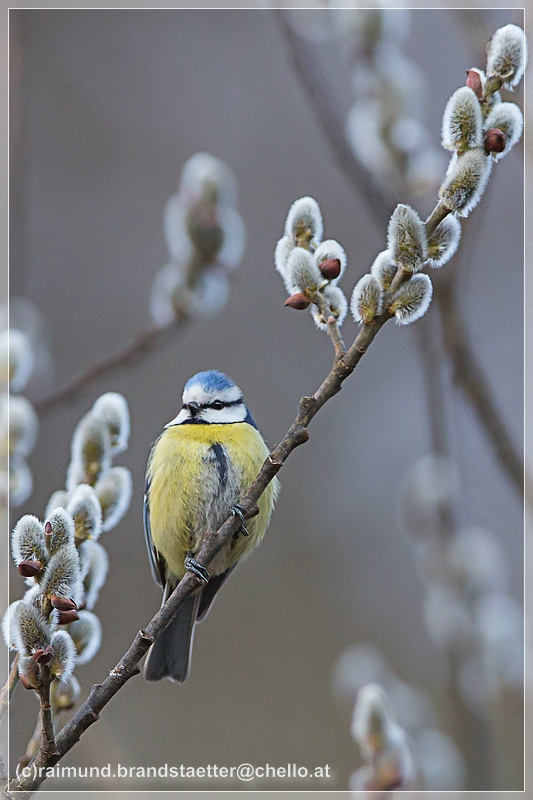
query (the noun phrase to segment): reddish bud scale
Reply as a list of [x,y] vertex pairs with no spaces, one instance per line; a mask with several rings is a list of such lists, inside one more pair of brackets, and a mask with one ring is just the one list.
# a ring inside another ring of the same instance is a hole
[[466,71],[467,76],[466,85],[473,90],[477,97],[480,98],[483,96],[483,88],[481,78],[478,72],[471,69]]
[[77,610],[77,606],[75,602],[71,599],[65,597],[61,597],[53,594],[50,598],[51,603],[54,608],[60,611],[68,611]]
[[45,525],[45,529],[44,530],[45,534],[50,535],[52,534],[52,526],[50,522],[48,520]]
[[293,295],[292,295],[285,301],[284,305],[293,308],[297,310],[303,310],[309,307],[310,302],[303,293],[298,293]]
[[319,264],[319,268],[322,275],[328,280],[334,280],[339,277],[341,270],[341,263],[339,259],[333,258],[335,259],[327,259],[323,261]]
[[70,610],[66,611],[58,611],[58,624],[63,625],[69,624],[74,621],[79,620],[79,616],[76,610]]
[[54,653],[53,649],[50,645],[43,649],[38,649],[33,653],[32,657],[35,662],[41,665],[45,665],[51,662],[53,658]]
[[40,561],[34,560],[23,560],[18,564],[17,569],[19,573],[22,577],[34,577],[41,571],[43,566]]
[[492,128],[485,135],[484,144],[485,142],[485,150],[487,154],[492,152],[501,153],[505,149],[506,143],[506,138],[504,132],[497,128]]
[[22,685],[25,689],[30,690],[35,689],[32,685],[22,673],[19,673],[19,678]]

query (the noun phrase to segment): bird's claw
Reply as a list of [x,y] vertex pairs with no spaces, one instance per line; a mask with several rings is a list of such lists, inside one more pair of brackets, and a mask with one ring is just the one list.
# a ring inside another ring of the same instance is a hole
[[235,517],[240,520],[241,524],[239,531],[243,536],[248,536],[249,532],[246,525],[245,509],[239,504],[234,504],[231,510]]
[[187,556],[185,560],[184,564],[186,571],[192,572],[194,574],[207,584],[210,579],[210,575],[206,568],[201,565],[197,560],[190,556]]

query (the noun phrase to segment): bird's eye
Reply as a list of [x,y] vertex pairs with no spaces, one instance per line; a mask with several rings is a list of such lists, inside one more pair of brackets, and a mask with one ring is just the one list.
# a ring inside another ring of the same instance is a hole
[[216,410],[222,410],[224,407],[224,403],[218,400],[212,403],[212,408]]

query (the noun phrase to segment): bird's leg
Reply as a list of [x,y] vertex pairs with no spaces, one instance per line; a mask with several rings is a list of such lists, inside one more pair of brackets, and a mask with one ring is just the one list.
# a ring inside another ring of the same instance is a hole
[[241,505],[236,503],[232,506],[231,511],[235,517],[240,519],[241,525],[238,532],[240,532],[244,537],[249,535],[246,525],[245,509]]
[[210,579],[210,575],[206,568],[202,566],[199,562],[194,559],[189,552],[189,553],[185,559],[184,565],[186,570],[193,573],[203,581],[207,584]]

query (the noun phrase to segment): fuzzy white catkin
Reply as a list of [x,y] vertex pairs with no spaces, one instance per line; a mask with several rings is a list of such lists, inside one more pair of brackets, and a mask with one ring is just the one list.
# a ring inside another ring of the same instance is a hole
[[467,217],[471,211],[478,203],[486,186],[491,170],[491,161],[480,147],[469,151],[453,160],[444,182],[439,191],[439,196],[447,208],[463,217]]
[[49,665],[50,673],[55,676],[60,677],[64,681],[68,681],[74,669],[76,662],[76,649],[73,641],[70,635],[64,630],[58,630],[53,633],[51,637],[51,645],[54,651],[53,658]]
[[388,228],[388,249],[394,262],[400,266],[405,272],[412,272],[418,270],[427,257],[427,237],[424,224],[417,213],[409,205],[399,204],[394,211],[390,220]]
[[9,505],[14,508],[23,504],[32,493],[33,485],[33,480],[31,471],[23,458],[17,454],[13,454],[9,460]]
[[292,289],[290,272],[287,265],[289,256],[295,245],[293,237],[284,235],[277,243],[274,255],[275,269],[281,276],[284,282],[287,292],[291,294]]
[[25,397],[16,395],[2,397],[2,416],[8,415],[9,445],[10,454],[15,452],[24,458],[28,457],[34,448],[37,437],[38,429],[38,417],[32,405]]
[[362,277],[356,285],[353,291],[350,303],[350,308],[354,321],[361,323],[364,322],[371,323],[375,316],[380,314],[382,310],[383,292],[380,284],[376,278],[371,274],[367,274]]
[[16,642],[15,629],[13,621],[15,612],[18,605],[22,600],[18,600],[9,605],[4,614],[2,621],[2,632],[4,641],[8,649],[12,650],[16,649]]
[[116,466],[107,471],[96,483],[94,489],[101,506],[103,523],[101,528],[105,532],[115,527],[120,521],[128,509],[130,504],[132,493],[132,479],[130,471],[124,467]]
[[396,292],[390,305],[391,311],[395,314],[397,323],[401,325],[407,325],[421,318],[426,312],[431,302],[432,296],[432,284],[430,278],[425,274],[416,274],[408,282],[403,284]]
[[14,328],[0,332],[0,366],[2,382],[8,383],[11,392],[20,392],[25,388],[32,374],[34,366],[34,355],[30,340],[27,334]]
[[495,535],[489,531],[475,527],[465,527],[458,530],[448,544],[447,549],[447,561],[458,577],[461,584],[467,587],[468,591],[474,595],[490,591],[506,591],[509,587],[509,571],[508,564],[503,546]]
[[77,679],[73,674],[66,680],[63,678],[57,681],[52,685],[52,689],[54,696],[55,705],[61,709],[70,709],[81,694],[81,688]]
[[501,130],[505,136],[505,147],[502,152],[491,154],[493,160],[497,161],[504,157],[514,146],[519,140],[522,134],[523,128],[523,115],[519,107],[515,103],[503,102],[494,107],[488,115],[485,121],[484,128],[485,132],[495,128]]
[[318,287],[323,280],[322,276],[310,252],[304,248],[296,247],[290,253],[287,263],[287,268],[290,276],[291,294],[300,293],[308,293],[310,296],[314,295]]
[[73,436],[71,450],[71,462],[67,474],[67,490],[72,491],[78,483],[87,482],[94,484],[99,476],[109,468],[111,463],[111,440],[108,426],[103,419],[92,412],[88,412],[78,423]]
[[378,254],[373,263],[371,269],[371,273],[379,282],[381,286],[385,290],[389,288],[397,271],[397,266],[392,259],[389,250],[384,250]]
[[150,295],[150,313],[153,321],[157,327],[165,327],[175,321],[177,317],[177,311],[174,299],[178,294],[186,285],[186,268],[171,262],[159,270],[155,276]]
[[523,29],[513,24],[509,24],[495,31],[488,45],[487,70],[487,75],[495,75],[504,80],[504,86],[509,89],[513,89],[521,81],[527,62],[527,45],[525,33]]
[[442,126],[442,144],[445,149],[464,151],[471,148],[481,146],[482,140],[482,113],[479,101],[474,91],[469,86],[463,86],[455,91],[448,101],[444,112]]
[[187,207],[179,193],[171,196],[167,202],[165,207],[163,219],[163,231],[168,251],[172,262],[179,266],[183,266],[190,262],[194,252],[194,248],[187,231]]
[[35,650],[47,647],[50,643],[51,631],[50,627],[40,612],[36,607],[21,601],[17,605],[10,618],[10,637],[12,637],[18,652],[22,655],[30,656]]
[[352,724],[352,735],[360,746],[363,756],[369,763],[368,776],[372,789],[387,789],[392,785],[401,788],[409,788],[414,775],[413,763],[405,732],[395,721],[388,697],[380,685],[375,683],[362,686],[357,695]]
[[[348,303],[342,290],[337,285],[329,285],[323,290],[324,298],[330,309],[332,315],[340,328],[345,319],[348,309]],[[311,313],[316,326],[318,329],[326,332],[328,329],[327,321],[318,307],[313,304],[311,307]]]
[[312,197],[302,197],[294,202],[291,206],[286,221],[284,234],[295,239],[300,235],[305,234],[306,231],[310,231],[311,239],[317,244],[321,241],[323,233],[323,224],[321,212],[318,203]]
[[445,649],[466,647],[472,640],[474,632],[467,608],[456,587],[444,584],[432,583],[428,585],[424,601],[424,618],[428,632],[437,645]]
[[130,431],[130,418],[128,406],[126,399],[120,394],[116,392],[109,392],[100,396],[94,403],[92,410],[95,415],[103,420],[109,429],[111,444],[111,453],[117,454],[127,449]]
[[342,277],[345,271],[347,262],[346,254],[343,247],[335,240],[330,239],[322,242],[315,251],[314,256],[316,264],[319,266],[321,262],[330,259],[338,259],[340,263],[340,275],[331,283],[337,283]]
[[227,206],[221,206],[218,211],[218,220],[223,232],[223,243],[217,257],[217,263],[223,266],[229,271],[235,270],[241,262],[244,252],[246,244],[246,230],[244,222],[241,216],[234,208]]
[[79,597],[80,564],[78,552],[77,548],[72,545],[65,545],[58,550],[50,559],[45,570],[43,578],[41,582],[41,590],[44,595],[48,597],[55,595],[77,601]]
[[376,683],[371,683],[360,688],[357,695],[351,727],[352,736],[359,745],[365,758],[371,758],[376,749],[385,741],[388,728],[392,722],[392,711],[387,697],[381,686]]
[[449,261],[453,256],[458,248],[461,236],[461,225],[458,219],[454,216],[450,214],[442,220],[428,240],[428,257],[427,264],[433,268],[439,268]]
[[105,582],[108,571],[108,558],[105,549],[97,542],[91,540],[87,540],[80,545],[79,551],[81,571],[85,595],[86,607],[89,611],[93,608],[98,598],[99,593]]
[[36,517],[32,515],[23,515],[18,521],[13,531],[11,539],[13,559],[17,565],[22,561],[27,560],[37,560],[44,564],[47,558],[44,535],[44,527],[42,522]]
[[77,656],[76,661],[79,666],[88,663],[96,654],[100,648],[102,636],[102,631],[100,622],[97,616],[93,612],[82,610],[78,612],[79,614],[79,620],[75,621],[68,626],[68,632],[72,637],[76,646]]
[[72,494],[66,509],[67,513],[71,515],[74,520],[76,533],[76,538],[83,540],[87,538],[97,539],[102,531],[102,510],[97,496],[93,488],[86,484],[80,484]]
[[212,267],[203,271],[199,277],[194,288],[186,294],[187,312],[188,317],[192,319],[207,319],[217,315],[225,305],[229,296],[229,282],[225,270],[218,267]]
[[64,508],[57,507],[47,516],[46,521],[51,524],[52,530],[50,537],[47,537],[47,549],[50,554],[54,554],[62,547],[66,545],[74,545],[75,533],[75,529],[74,522],[71,516],[66,512]]
[[216,201],[221,204],[234,207],[237,203],[237,183],[234,173],[227,164],[208,153],[201,152],[192,156],[183,166],[179,189],[180,197],[189,204],[205,198],[211,199],[211,192],[216,189]]

